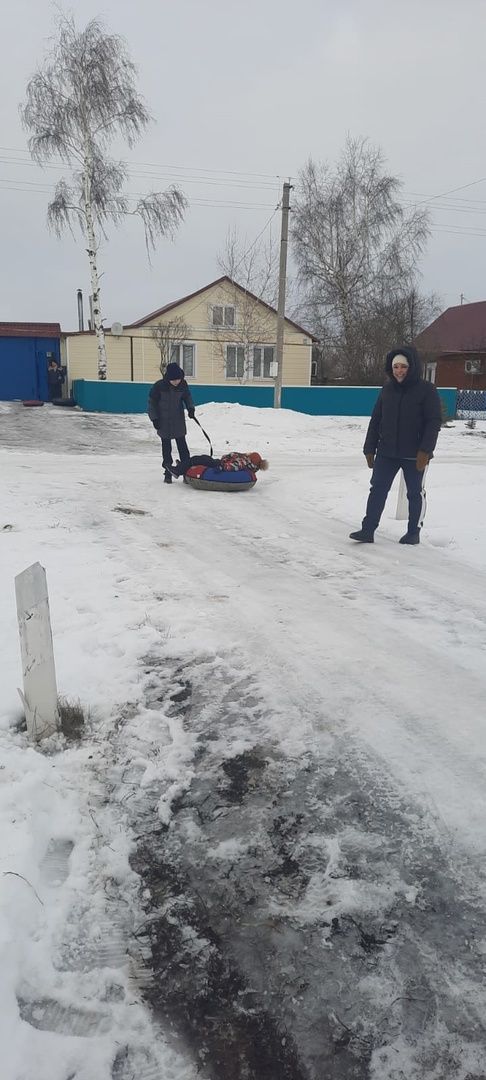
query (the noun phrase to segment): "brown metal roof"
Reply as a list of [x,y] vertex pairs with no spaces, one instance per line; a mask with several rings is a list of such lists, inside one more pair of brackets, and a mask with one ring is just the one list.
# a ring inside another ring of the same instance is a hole
[[[214,281],[191,293],[170,303],[138,320],[130,324],[125,324],[124,329],[135,329],[158,317],[185,302],[224,282],[228,283],[256,301],[275,314],[277,314],[276,309],[267,303],[226,275],[224,275]],[[300,332],[315,341],[318,341],[313,334],[292,320],[286,317],[286,322],[293,326]]]
[[470,303],[448,308],[429,326],[417,336],[416,341],[417,347],[422,351],[449,353],[456,353],[480,351],[486,350],[486,301]]
[[0,337],[37,337],[58,338],[61,334],[60,323],[41,323],[19,322],[0,322]]

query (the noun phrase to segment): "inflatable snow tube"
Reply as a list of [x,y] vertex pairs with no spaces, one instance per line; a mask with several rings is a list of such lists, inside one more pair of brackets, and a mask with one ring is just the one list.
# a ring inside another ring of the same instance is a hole
[[67,407],[72,408],[76,406],[76,400],[72,397],[65,398],[56,398],[51,401],[51,404],[55,406]]
[[246,470],[227,472],[210,467],[192,466],[184,476],[184,482],[195,489],[219,491],[243,491],[248,490],[256,484],[256,474]]
[[41,400],[24,400],[22,403],[24,407],[36,407],[43,406],[44,402]]

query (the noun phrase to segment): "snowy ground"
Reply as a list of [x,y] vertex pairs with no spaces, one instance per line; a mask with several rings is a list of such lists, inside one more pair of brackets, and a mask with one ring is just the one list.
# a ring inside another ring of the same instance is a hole
[[[363,514],[369,476],[361,451],[365,419],[323,418],[225,405],[202,406],[197,412],[217,451],[258,449],[272,465],[249,494],[207,493],[161,483],[158,442],[145,417],[94,416],[48,406],[36,411],[0,403],[2,621],[0,659],[0,1029],[3,1080],[325,1080],[484,1080],[486,1073],[485,985],[486,727],[485,422],[470,431],[462,421],[444,429],[428,477],[429,511],[419,548],[396,545],[405,526],[395,520],[396,493],[392,493],[374,546],[359,547],[346,539]],[[20,671],[13,578],[37,559],[48,571],[59,692],[89,711],[82,741],[54,740],[44,754],[29,747],[19,725]],[[200,431],[190,425],[192,452],[208,451]]]

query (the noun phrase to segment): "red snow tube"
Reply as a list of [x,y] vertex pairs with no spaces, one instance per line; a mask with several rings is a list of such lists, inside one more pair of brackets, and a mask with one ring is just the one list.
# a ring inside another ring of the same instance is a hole
[[43,406],[44,402],[40,400],[24,400],[22,403],[24,407],[32,407]]
[[219,491],[241,491],[248,490],[256,484],[256,474],[247,470],[243,470],[227,472],[209,467],[199,465],[191,467],[184,476],[184,482],[195,489]]

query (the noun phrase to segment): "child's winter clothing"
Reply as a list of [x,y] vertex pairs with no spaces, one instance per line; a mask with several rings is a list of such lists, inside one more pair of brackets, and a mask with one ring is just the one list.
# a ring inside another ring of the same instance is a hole
[[[185,437],[186,429],[184,406],[187,410],[189,417],[194,419],[195,413],[194,403],[182,369],[176,364],[169,364],[164,376],[153,385],[149,393],[148,406],[148,414],[161,440],[162,446],[162,464],[166,471],[166,476],[170,474],[168,470],[172,467],[172,450],[171,441],[175,438],[182,465],[189,468],[190,454]],[[171,385],[171,380],[181,380],[176,386]]]

